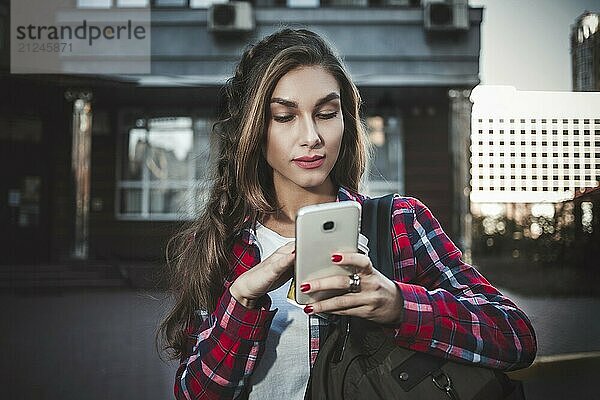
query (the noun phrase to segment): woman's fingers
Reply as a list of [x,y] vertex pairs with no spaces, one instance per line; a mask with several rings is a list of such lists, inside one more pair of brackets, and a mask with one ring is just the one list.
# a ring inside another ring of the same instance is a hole
[[358,294],[351,293],[346,295],[337,296],[308,305],[305,309],[309,314],[318,313],[324,313],[343,314],[348,312],[352,315],[361,316],[356,314],[357,309],[370,308],[369,304],[371,303],[367,296],[363,296]]
[[276,276],[280,276],[283,272],[287,271],[293,264],[295,257],[295,251],[294,253],[295,246],[295,242],[289,242],[279,248],[269,257],[265,261],[265,269],[267,269]]
[[375,269],[369,275],[361,275],[360,291],[355,293],[347,293],[350,286],[350,276],[332,276],[308,282],[301,284],[301,290],[305,293],[314,293],[327,290],[336,291],[341,291],[340,295],[326,299],[307,305],[304,310],[307,314],[326,313],[355,316],[371,320],[380,323],[397,325],[402,322],[403,299],[401,291],[395,282],[385,277]]
[[[358,253],[334,253],[332,256],[332,261],[339,265],[350,267],[354,267],[356,271],[361,277],[361,289],[365,288],[374,272],[371,262],[368,256]],[[302,282],[301,287],[304,293],[310,293],[323,290],[348,290],[350,287],[351,279],[349,275],[337,275],[310,281]]]
[[237,278],[233,284],[236,285],[236,291],[243,297],[250,299],[255,299],[260,297],[269,291],[277,288],[291,278],[293,271],[293,267],[295,256],[294,249],[296,245],[292,242],[278,248],[273,254],[254,267],[243,273]]
[[[302,292],[307,293],[311,293],[326,290],[343,290],[348,291],[350,287],[351,280],[350,276],[346,275],[335,275],[304,283],[300,286],[307,289]],[[361,277],[361,289],[368,285],[367,279]]]
[[372,270],[372,265],[370,259],[367,255],[358,253],[350,252],[340,252],[332,254],[332,260],[335,264],[344,266],[353,267],[357,269],[356,273],[369,274]]

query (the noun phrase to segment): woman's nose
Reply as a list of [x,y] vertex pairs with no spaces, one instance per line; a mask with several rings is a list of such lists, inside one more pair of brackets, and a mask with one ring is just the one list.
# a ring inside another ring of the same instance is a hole
[[311,148],[318,146],[321,142],[321,138],[318,131],[317,126],[315,122],[312,117],[308,116],[303,119],[304,123],[300,125],[301,133],[301,145],[305,146],[309,146]]

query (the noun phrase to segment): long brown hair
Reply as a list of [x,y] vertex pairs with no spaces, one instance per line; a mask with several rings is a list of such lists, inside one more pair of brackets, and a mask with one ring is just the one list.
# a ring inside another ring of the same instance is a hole
[[271,170],[262,153],[270,116],[269,100],[280,78],[293,69],[303,66],[320,66],[333,75],[339,84],[344,126],[340,154],[331,173],[333,182],[357,192],[367,161],[365,128],[359,116],[361,101],[360,94],[340,58],[322,37],[306,29],[283,28],[252,45],[248,45],[235,69],[235,74],[224,85],[221,111],[212,131],[217,135],[219,151],[216,164],[212,171],[211,187],[207,201],[199,218],[186,224],[168,242],[166,248],[167,275],[174,305],[160,325],[157,334],[157,346],[169,352],[170,358],[180,358],[185,351],[185,327],[197,309],[213,312],[231,267],[229,255],[234,239],[246,220],[256,221],[279,208],[274,195]]

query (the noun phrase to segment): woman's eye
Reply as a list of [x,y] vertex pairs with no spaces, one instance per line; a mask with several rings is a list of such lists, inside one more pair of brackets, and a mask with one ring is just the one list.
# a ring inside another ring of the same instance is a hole
[[317,115],[322,119],[330,119],[335,117],[339,114],[338,113],[336,110],[335,112],[327,113],[322,113]]
[[287,115],[289,116],[273,116],[273,119],[278,122],[287,122],[294,118],[293,117],[292,115]]

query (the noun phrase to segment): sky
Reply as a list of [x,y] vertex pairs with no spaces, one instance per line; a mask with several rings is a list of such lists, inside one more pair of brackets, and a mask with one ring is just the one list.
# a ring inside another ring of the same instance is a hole
[[600,0],[469,0],[470,6],[485,6],[483,19],[480,64],[480,73],[481,83],[485,85],[509,85],[521,90],[567,91],[572,90],[570,48],[570,28],[576,18],[586,10],[600,12]]

